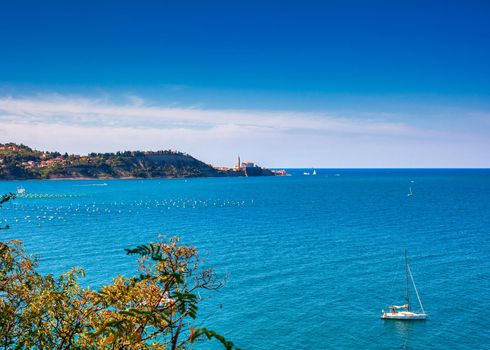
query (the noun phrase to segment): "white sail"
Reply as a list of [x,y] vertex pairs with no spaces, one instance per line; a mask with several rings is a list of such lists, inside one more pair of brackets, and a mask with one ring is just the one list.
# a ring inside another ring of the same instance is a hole
[[413,276],[409,265],[407,265],[409,274],[415,291],[417,298],[419,302],[419,304],[423,314],[425,314],[425,310],[424,309],[418,292]]

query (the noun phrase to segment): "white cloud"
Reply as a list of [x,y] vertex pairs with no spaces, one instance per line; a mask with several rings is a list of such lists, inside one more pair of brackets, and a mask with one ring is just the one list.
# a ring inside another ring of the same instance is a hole
[[82,125],[166,129],[179,128],[197,129],[206,128],[210,129],[225,125],[234,125],[246,128],[272,129],[280,131],[294,130],[370,134],[384,134],[397,135],[412,134],[417,131],[401,123],[389,122],[373,119],[351,119],[331,116],[325,113],[307,113],[287,111],[233,110],[213,110],[193,108],[181,108],[145,105],[144,100],[137,96],[131,95],[125,96],[132,102],[128,104],[121,104],[111,103],[105,100],[76,97],[67,97],[60,95],[45,95],[32,98],[14,98],[8,97],[0,98],[0,116],[3,120],[30,123]]
[[438,153],[451,152],[456,155],[462,152],[461,156],[467,163],[470,158],[466,155],[477,145],[469,144],[454,150],[453,142],[458,135],[450,134],[436,128],[423,130],[399,121],[391,116],[376,117],[352,117],[336,116],[323,112],[270,111],[254,110],[214,110],[199,108],[179,108],[147,104],[140,96],[126,95],[123,102],[115,102],[106,97],[101,99],[53,94],[22,97],[0,97],[0,142],[21,142],[36,148],[81,153],[135,149],[178,149],[189,153],[205,161],[225,165],[231,165],[237,153],[268,166],[321,166],[344,167],[369,166],[452,166],[436,161],[442,159]]

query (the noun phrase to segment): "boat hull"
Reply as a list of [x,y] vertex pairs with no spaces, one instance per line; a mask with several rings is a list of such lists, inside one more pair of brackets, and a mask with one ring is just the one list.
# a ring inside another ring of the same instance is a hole
[[393,320],[426,320],[427,318],[427,314],[421,314],[409,312],[399,312],[395,313],[383,313],[381,317],[382,319]]

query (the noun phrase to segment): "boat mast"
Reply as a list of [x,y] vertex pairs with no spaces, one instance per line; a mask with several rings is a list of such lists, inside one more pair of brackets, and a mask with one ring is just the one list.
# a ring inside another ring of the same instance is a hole
[[407,310],[410,310],[409,295],[409,277],[408,262],[407,251],[405,248],[405,258],[406,276],[406,296],[407,306]]

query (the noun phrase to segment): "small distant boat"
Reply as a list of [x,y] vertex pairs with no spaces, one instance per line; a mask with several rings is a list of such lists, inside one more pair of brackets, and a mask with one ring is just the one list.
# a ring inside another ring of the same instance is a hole
[[316,170],[313,170],[312,176],[313,175],[317,175]]
[[304,172],[303,175],[307,176],[312,175],[308,172]]
[[413,193],[411,187],[409,189],[409,193],[407,195],[408,197],[413,196]]
[[[400,320],[425,320],[428,315],[426,314],[419,296],[417,288],[414,281],[413,276],[408,263],[408,259],[406,249],[405,251],[405,259],[406,281],[406,304],[399,306],[395,305],[389,306],[390,312],[385,312],[383,309],[381,319]],[[409,278],[410,277],[420,306],[421,312],[412,312],[410,308]]]
[[19,194],[25,194],[26,190],[26,189],[21,186],[17,188],[16,193]]

